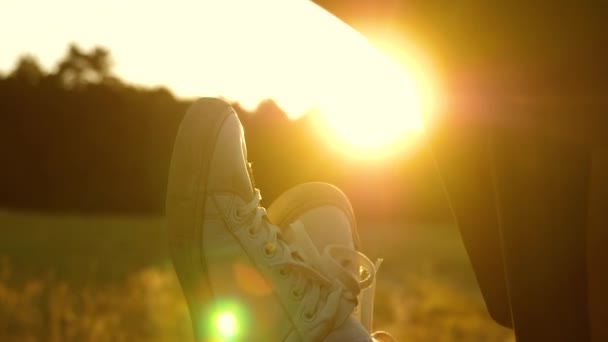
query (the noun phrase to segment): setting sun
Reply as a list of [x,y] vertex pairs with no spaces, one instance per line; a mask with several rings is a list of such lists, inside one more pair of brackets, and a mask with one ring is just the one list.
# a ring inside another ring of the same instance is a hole
[[[404,147],[422,127],[421,117],[429,104],[422,100],[428,98],[425,73],[415,59],[396,58],[377,49],[372,43],[402,45],[379,33],[378,41],[370,42],[359,33],[309,0],[185,0],[152,2],[109,0],[97,5],[98,16],[90,16],[90,8],[81,2],[72,0],[58,0],[72,11],[60,25],[44,16],[48,9],[30,12],[27,0],[9,18],[19,18],[21,10],[45,29],[44,34],[26,26],[18,40],[8,42],[23,51],[27,47],[40,47],[35,53],[43,64],[50,65],[49,55],[56,57],[67,42],[74,41],[86,47],[99,44],[111,47],[114,56],[116,73],[127,80],[146,85],[165,85],[181,97],[218,96],[238,102],[247,109],[254,109],[262,100],[271,98],[294,119],[307,112],[320,113],[319,132],[338,150],[357,157],[377,157]],[[4,23],[18,27],[19,23]]]
[[[378,157],[397,149],[414,134],[419,133],[422,127],[421,117],[423,108],[419,73],[404,68],[419,69],[410,59],[409,65],[399,66],[376,48],[358,32],[311,2],[302,0],[265,0],[253,3],[239,1],[237,7],[233,1],[215,3],[209,7],[204,32],[222,32],[222,35],[210,36],[204,41],[214,47],[206,55],[216,55],[218,69],[233,68],[224,73],[236,76],[223,81],[221,75],[215,84],[224,86],[222,93],[241,102],[246,106],[256,105],[261,98],[272,98],[294,118],[310,110],[319,113],[322,118],[319,123],[320,132],[329,139],[330,143],[341,151],[357,157]],[[230,18],[240,22],[250,22],[246,30],[231,26]]]

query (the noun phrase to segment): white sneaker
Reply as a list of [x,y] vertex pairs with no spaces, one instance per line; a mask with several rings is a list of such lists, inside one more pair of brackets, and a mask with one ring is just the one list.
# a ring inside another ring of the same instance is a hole
[[[330,278],[337,277],[347,286],[357,286],[357,290],[351,290],[359,295],[359,303],[352,316],[359,320],[375,341],[389,342],[395,340],[390,334],[381,331],[373,332],[373,308],[375,285],[375,274],[381,263],[381,258],[374,264],[366,257],[358,251],[360,247],[355,218],[351,204],[345,194],[336,187],[326,183],[313,182],[299,185],[290,189],[277,198],[269,207],[268,214],[271,221],[283,229],[285,238],[291,245],[293,249],[301,249],[306,253],[316,255],[320,253],[329,254],[340,254],[333,260],[338,260],[340,264],[330,268],[321,269],[324,275]],[[316,249],[311,253],[310,248]]]
[[251,181],[243,130],[235,112],[226,102],[212,98],[204,98],[197,101],[187,112],[179,128],[174,147],[169,176],[166,207],[171,251],[176,271],[189,306],[197,341],[320,341],[337,332],[345,331],[346,341],[369,340],[369,335],[363,335],[351,329],[350,316],[356,304],[356,295],[348,291],[338,279],[328,277],[317,270],[322,268],[307,256],[291,248],[283,238],[280,229],[269,222],[264,209],[259,206],[260,194]]

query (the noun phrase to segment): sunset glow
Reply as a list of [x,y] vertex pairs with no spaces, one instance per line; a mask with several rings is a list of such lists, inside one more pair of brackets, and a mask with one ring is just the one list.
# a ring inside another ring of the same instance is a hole
[[[254,109],[261,100],[271,98],[293,118],[309,111],[321,112],[320,132],[339,150],[357,156],[378,156],[394,149],[422,128],[421,116],[428,108],[424,100],[428,91],[420,65],[413,59],[396,61],[388,58],[356,31],[310,1],[304,0],[227,0],[129,1],[111,0],[91,5],[91,1],[59,0],[50,5],[45,2],[27,5],[33,0],[25,0],[20,5],[37,25],[32,27],[15,22],[8,23],[12,30],[22,26],[22,34],[11,43],[20,45],[23,52],[30,51],[38,56],[43,64],[50,64],[48,56],[54,52],[57,59],[68,42],[74,41],[84,46],[102,45],[111,49],[115,62],[115,71],[121,78],[144,85],[164,85],[181,97],[220,96],[239,103],[247,109]],[[62,22],[48,22],[47,10],[39,7],[49,6],[48,12],[63,6],[70,9]],[[19,12],[6,17],[20,18]],[[32,13],[30,7],[35,6],[40,9]]]

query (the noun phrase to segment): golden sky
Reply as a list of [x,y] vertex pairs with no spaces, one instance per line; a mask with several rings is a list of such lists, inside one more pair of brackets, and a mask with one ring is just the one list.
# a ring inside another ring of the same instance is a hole
[[295,117],[309,110],[317,110],[322,113],[340,141],[349,145],[368,148],[382,146],[409,131],[419,131],[428,89],[419,66],[412,63],[396,63],[377,50],[356,31],[310,1],[304,0],[128,0],[60,0],[48,1],[20,0],[0,5],[3,52],[0,56],[0,70],[10,69],[19,54],[27,52],[34,54],[49,69],[64,52],[69,42],[75,42],[86,48],[102,44],[110,49],[115,63],[114,72],[125,80],[144,85],[165,85],[180,97],[222,96],[239,102],[247,108],[254,108],[262,99],[273,98],[290,116]]

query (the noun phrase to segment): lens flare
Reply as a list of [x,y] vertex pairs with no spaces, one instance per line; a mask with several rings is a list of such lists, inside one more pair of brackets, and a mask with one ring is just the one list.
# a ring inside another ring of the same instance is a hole
[[233,313],[229,312],[222,312],[217,314],[214,320],[215,329],[220,337],[225,338],[231,338],[238,334],[238,321],[236,317]]
[[236,341],[242,338],[245,333],[249,328],[250,318],[246,307],[237,300],[229,299],[219,299],[210,304],[206,314],[202,316],[204,320],[200,326],[204,332],[205,341]]
[[272,287],[256,269],[251,265],[240,263],[235,263],[232,268],[234,276],[236,282],[242,290],[249,294],[261,297],[272,295],[273,291]]

